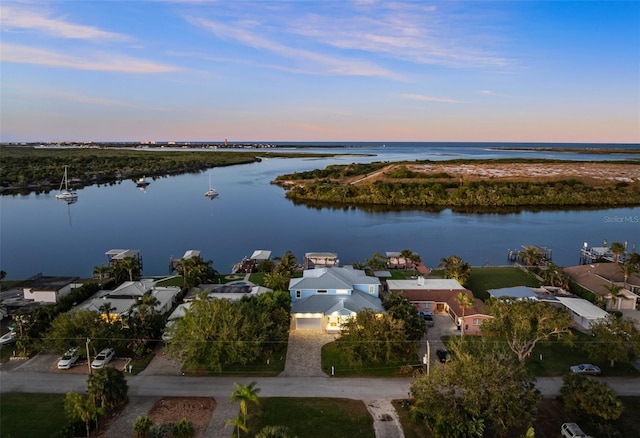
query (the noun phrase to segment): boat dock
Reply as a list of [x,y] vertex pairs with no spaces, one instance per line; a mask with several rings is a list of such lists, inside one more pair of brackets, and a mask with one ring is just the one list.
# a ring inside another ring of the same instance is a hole
[[552,249],[546,247],[542,247],[537,245],[527,244],[529,245],[522,245],[521,250],[513,249],[508,249],[508,260],[511,262],[516,262],[518,259],[520,254],[529,250],[532,249],[540,256],[543,261],[552,261]]

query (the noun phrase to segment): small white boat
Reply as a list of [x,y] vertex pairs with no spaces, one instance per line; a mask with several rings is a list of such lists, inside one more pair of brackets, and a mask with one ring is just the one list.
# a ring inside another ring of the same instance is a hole
[[212,199],[218,196],[220,194],[212,187],[211,182],[211,176],[209,173],[209,190],[204,193],[204,196]]
[[150,183],[146,180],[146,176],[143,176],[136,181],[137,186],[140,187],[145,187],[149,185]]
[[56,200],[62,200],[68,203],[72,203],[77,202],[78,196],[75,190],[69,189],[68,182],[68,169],[66,165],[65,167],[64,175],[60,185],[59,193],[55,195]]

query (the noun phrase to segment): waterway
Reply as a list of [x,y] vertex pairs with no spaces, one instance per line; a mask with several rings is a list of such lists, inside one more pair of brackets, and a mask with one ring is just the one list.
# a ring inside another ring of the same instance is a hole
[[[551,248],[554,262],[564,266],[578,264],[580,250],[584,243],[598,247],[605,241],[627,242],[630,250],[640,243],[640,208],[558,211],[524,211],[501,214],[479,214],[417,210],[387,211],[357,208],[317,208],[294,204],[285,198],[283,189],[270,183],[279,174],[354,162],[466,158],[533,157],[582,160],[637,159],[638,154],[580,154],[549,151],[510,151],[493,149],[491,144],[356,144],[352,148],[330,149],[342,155],[330,158],[263,159],[260,163],[211,169],[212,184],[221,195],[211,201],[203,196],[209,185],[209,172],[152,179],[145,191],[138,189],[132,180],[113,185],[87,187],[78,191],[79,201],[70,205],[55,200],[54,195],[0,196],[0,269],[7,271],[7,279],[22,279],[41,273],[45,275],[90,277],[94,266],[107,263],[106,251],[117,248],[140,250],[145,275],[169,275],[169,259],[194,248],[220,272],[230,272],[233,265],[257,249],[270,250],[275,258],[290,249],[301,263],[306,252],[333,252],[338,254],[341,264],[363,261],[375,252],[398,251],[407,248],[420,254],[426,265],[433,267],[444,257],[455,254],[475,266],[508,264],[507,252],[524,244],[534,244]],[[307,152],[328,151],[323,148],[310,148]]]

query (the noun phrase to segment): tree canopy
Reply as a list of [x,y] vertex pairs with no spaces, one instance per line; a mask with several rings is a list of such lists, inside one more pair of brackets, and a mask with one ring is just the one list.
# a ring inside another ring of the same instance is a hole
[[585,345],[585,349],[590,357],[595,360],[609,361],[611,367],[614,367],[616,361],[630,361],[640,355],[640,331],[635,328],[633,320],[612,315],[605,319],[592,323],[591,330],[594,336],[593,340]]
[[445,365],[437,364],[429,375],[424,374],[417,376],[411,387],[413,401],[411,409],[413,418],[429,427],[435,437],[452,438],[482,437],[490,429],[500,436],[506,436],[512,429],[529,425],[533,418],[540,395],[534,385],[523,364],[518,362],[500,343],[496,343],[486,338],[475,339],[456,337],[451,340],[447,346],[454,359]]
[[530,355],[537,343],[554,338],[570,342],[573,322],[569,314],[564,310],[536,300],[520,300],[509,297],[504,297],[499,299],[491,298],[487,301],[488,312],[492,317],[484,321],[481,326],[481,330],[488,334],[500,337],[506,340],[509,347],[517,356],[521,364],[529,354]]

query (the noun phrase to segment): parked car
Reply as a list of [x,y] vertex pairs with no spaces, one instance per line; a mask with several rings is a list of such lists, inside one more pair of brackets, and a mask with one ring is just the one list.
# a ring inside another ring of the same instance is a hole
[[0,337],[0,345],[3,345],[12,343],[16,340],[17,336],[17,333],[13,331],[9,331]]
[[429,327],[433,327],[434,325],[433,312],[423,311],[421,313],[422,318],[425,322],[425,324]]
[[91,364],[91,368],[98,369],[102,368],[112,360],[115,356],[115,351],[111,348],[106,348],[99,352]]
[[561,427],[561,433],[562,437],[567,438],[592,438],[581,430],[581,428],[575,423],[564,423]]
[[570,368],[571,372],[579,374],[592,375],[598,375],[601,373],[601,369],[599,367],[592,364],[578,364],[580,365],[571,366]]
[[167,343],[171,342],[175,329],[176,320],[171,320],[169,321],[168,321],[165,327],[165,330],[162,335],[162,340]]
[[79,354],[78,347],[73,347],[68,349],[61,358],[58,362],[57,367],[59,369],[69,369],[74,366],[79,358]]
[[441,363],[446,363],[451,361],[450,354],[448,350],[444,349],[439,349],[437,350],[436,351],[436,355]]

